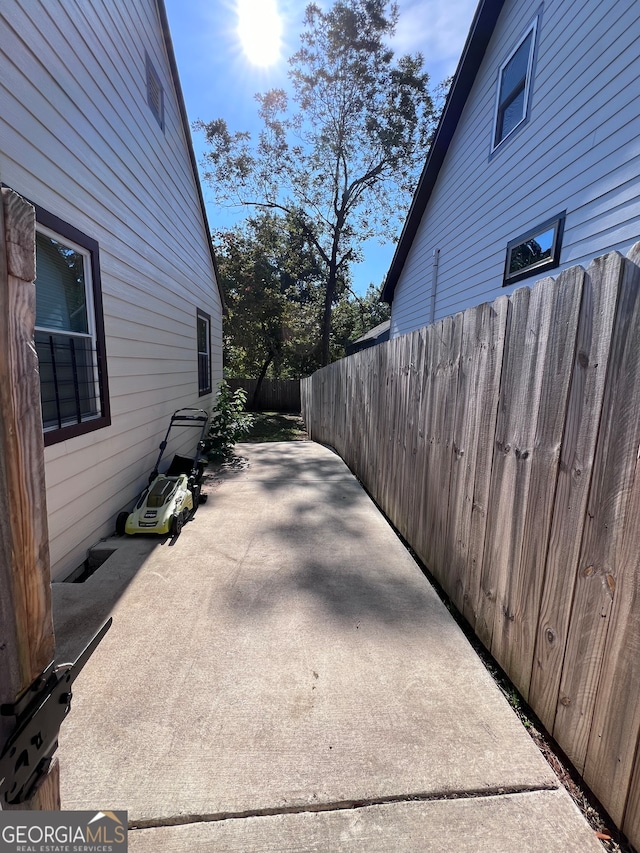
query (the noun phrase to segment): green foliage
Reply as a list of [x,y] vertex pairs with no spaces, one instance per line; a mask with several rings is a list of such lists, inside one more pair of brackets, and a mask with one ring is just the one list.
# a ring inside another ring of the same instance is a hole
[[[229,378],[297,378],[308,375],[321,366],[320,331],[324,300],[322,273],[317,254],[289,217],[267,213],[248,219],[243,225],[218,234],[215,242],[221,281],[228,310],[223,333],[225,375]],[[334,301],[333,324],[330,340],[330,360],[344,357],[346,345],[388,318],[391,309],[380,301],[380,291],[371,284],[364,298],[350,294],[347,282],[341,280]]]
[[319,292],[321,277],[317,256],[290,217],[263,213],[230,230],[217,235],[215,243],[221,282],[228,310],[224,323],[224,356],[226,375],[230,377],[259,378],[265,375],[275,378],[296,378],[315,366],[314,352],[318,350],[319,326]]
[[209,149],[205,156],[205,176],[219,202],[283,211],[291,227],[311,248],[320,272],[320,362],[326,364],[330,357],[331,313],[349,279],[349,264],[359,259],[363,242],[371,238],[393,239],[406,211],[435,125],[435,113],[421,54],[396,59],[388,44],[398,19],[397,5],[386,0],[337,0],[326,12],[313,2],[307,7],[298,51],[290,58],[290,94],[279,88],[257,96],[263,128],[256,141],[246,132],[231,133],[223,119],[196,122],[195,128],[204,132]]
[[245,411],[247,394],[242,388],[232,392],[227,382],[223,380],[220,384],[217,394],[215,408],[205,441],[205,450],[211,458],[224,458],[230,455],[235,444],[248,434],[254,422],[253,416]]
[[332,360],[344,357],[346,346],[383,322],[390,318],[390,306],[380,301],[381,295],[380,289],[370,284],[364,297],[346,295],[336,303],[333,314],[331,345],[331,352]]

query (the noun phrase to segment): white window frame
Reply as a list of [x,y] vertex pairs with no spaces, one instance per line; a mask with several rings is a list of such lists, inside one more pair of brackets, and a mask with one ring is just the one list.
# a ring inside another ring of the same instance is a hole
[[82,434],[109,426],[111,422],[107,371],[98,242],[36,204],[36,231],[75,251],[82,257],[85,292],[85,307],[87,315],[87,332],[76,332],[37,325],[34,330],[43,334],[60,336],[90,341],[93,382],[93,394],[97,404],[97,412],[66,420],[43,427],[45,445],[54,444]]
[[[492,153],[514,134],[528,118],[530,109],[530,99],[534,60],[536,49],[539,15],[537,15],[501,65],[498,74],[496,97],[492,127]],[[503,71],[525,41],[531,34],[531,43],[528,58],[523,101],[523,113],[521,118],[508,133],[498,140],[497,136],[498,130],[498,120],[500,111]]]
[[[95,311],[93,297],[93,285],[91,267],[91,252],[73,241],[65,237],[52,229],[36,223],[36,231],[73,250],[83,258],[83,268],[87,317],[88,333],[71,332],[63,331],[71,336],[89,338],[95,343],[96,339],[95,324]],[[60,335],[60,329],[36,326],[37,330]]]
[[[212,363],[211,340],[211,318],[209,314],[197,308],[196,319],[196,339],[198,358],[198,388],[199,396],[203,396],[212,392]],[[206,387],[202,387],[200,379],[200,358],[205,355],[207,356],[208,376],[208,382]],[[199,344],[199,325],[200,321],[204,322],[206,330],[206,342],[207,348],[206,352],[200,351]]]

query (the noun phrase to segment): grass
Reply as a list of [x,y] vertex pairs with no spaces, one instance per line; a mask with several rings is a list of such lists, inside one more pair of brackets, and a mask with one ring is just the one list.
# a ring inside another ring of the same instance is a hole
[[253,442],[297,441],[308,439],[304,423],[300,415],[269,412],[254,413],[254,424],[242,441]]

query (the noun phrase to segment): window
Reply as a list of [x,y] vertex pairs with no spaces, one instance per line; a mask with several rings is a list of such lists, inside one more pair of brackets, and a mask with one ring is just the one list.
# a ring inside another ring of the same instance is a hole
[[145,52],[146,66],[147,100],[149,106],[161,129],[164,131],[164,97],[163,88],[158,74],[155,69],[149,56]]
[[197,337],[198,359],[198,383],[200,396],[210,393],[212,389],[211,382],[211,349],[210,326],[210,316],[203,311],[197,310]]
[[542,223],[534,229],[508,243],[507,248],[503,286],[509,285],[525,278],[559,266],[563,231],[566,212],[564,211],[556,216]]
[[527,118],[533,65],[534,47],[536,38],[537,17],[530,28],[500,68],[495,117],[493,147],[494,149],[516,129]]
[[99,264],[97,242],[36,206],[36,309],[35,342],[40,364],[41,398],[45,446],[110,424]]

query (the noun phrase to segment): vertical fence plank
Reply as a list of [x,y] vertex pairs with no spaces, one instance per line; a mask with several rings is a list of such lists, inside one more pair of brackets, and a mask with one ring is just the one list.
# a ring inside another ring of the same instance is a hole
[[[639,616],[640,594],[640,462],[636,462],[629,504],[624,520],[624,529],[617,566],[612,566],[612,605],[602,664],[602,673],[598,684],[590,736],[586,755],[584,779],[600,800],[606,801],[609,814],[618,826],[622,826],[628,792],[631,786],[636,744],[640,735],[640,621]],[[640,384],[636,388],[635,410],[640,421]]]
[[403,524],[399,529],[405,538],[409,539],[414,529],[414,524],[416,493],[417,486],[415,472],[416,458],[420,441],[419,436],[419,404],[421,385],[421,377],[420,373],[424,346],[424,339],[418,330],[407,336],[408,350],[408,367],[406,379],[407,387],[407,406],[405,426],[406,443],[405,460],[405,475],[402,482],[400,513]]
[[412,478],[411,469],[413,429],[413,424],[415,417],[411,412],[411,405],[413,386],[412,380],[415,370],[413,362],[413,349],[414,337],[410,333],[398,339],[400,343],[398,355],[400,360],[400,373],[399,380],[401,392],[398,396],[398,407],[393,416],[400,427],[396,436],[395,451],[392,466],[394,482],[394,504],[396,511],[394,522],[402,536],[406,538],[408,529],[406,506],[406,495]]
[[450,509],[447,538],[449,549],[450,594],[459,611],[464,613],[471,625],[475,625],[475,606],[478,597],[485,535],[486,513],[492,458],[507,314],[509,303],[507,297],[502,297],[492,305],[487,303],[466,311],[464,315],[462,345],[458,384],[451,481]]
[[406,516],[406,537],[421,557],[421,506],[423,485],[426,474],[426,466],[424,433],[424,398],[429,384],[428,375],[429,342],[427,329],[423,328],[413,333],[412,360],[413,364],[411,402],[412,410],[411,434],[408,440],[411,444],[410,473],[404,508]]
[[3,541],[12,545],[10,564],[14,573],[9,587],[13,590],[13,608],[19,637],[20,681],[24,689],[53,658],[53,633],[49,569],[48,532],[44,488],[44,462],[38,366],[33,341],[33,328],[35,316],[34,209],[14,192],[2,190],[7,251],[7,276],[0,306],[2,313],[0,372],[0,406],[2,413],[4,475],[9,499],[2,512]]
[[471,419],[475,420],[472,414],[481,395],[474,385],[473,368],[480,363],[476,358],[477,328],[480,322],[480,316],[483,305],[466,311],[463,316],[461,349],[453,429],[452,461],[450,483],[446,538],[448,554],[448,594],[460,612],[463,611],[472,498],[471,496],[474,471],[474,448],[470,440],[469,423]]
[[[55,657],[51,599],[48,532],[44,481],[44,459],[38,366],[33,340],[35,316],[35,215],[34,208],[12,191],[2,188],[0,208],[0,608],[0,703],[13,703]],[[25,806],[32,810],[59,803],[58,768],[52,768],[38,792]],[[0,717],[0,744],[4,741],[14,723],[12,718]]]
[[389,365],[390,393],[387,404],[388,426],[390,441],[385,476],[384,498],[387,515],[396,526],[402,529],[403,523],[400,514],[400,502],[402,475],[404,467],[404,458],[406,450],[405,435],[406,400],[407,383],[406,346],[407,336],[401,336],[387,343],[391,351],[391,357]]
[[545,583],[542,596],[529,698],[529,702],[548,731],[553,731],[575,579],[605,385],[606,365],[608,360],[621,273],[621,260],[599,258],[590,265],[585,276],[579,328],[561,454],[546,568]]
[[523,399],[527,392],[525,344],[530,335],[529,326],[529,307],[531,291],[521,287],[512,294],[507,327],[503,370],[494,444],[494,451],[487,514],[487,528],[479,594],[476,606],[476,634],[489,650],[492,644],[496,611],[500,597],[500,590],[505,587],[510,565],[514,562],[518,547],[518,520],[522,513],[522,479],[528,468],[525,459],[524,472],[519,472],[520,462],[514,450],[527,444],[518,433],[518,428],[526,429],[530,425],[524,416]]
[[429,484],[430,469],[432,462],[432,443],[430,439],[430,420],[433,415],[434,407],[433,402],[435,365],[434,360],[435,343],[437,336],[437,323],[424,329],[424,347],[422,364],[420,370],[420,388],[418,422],[418,432],[420,440],[416,462],[417,498],[414,510],[415,523],[415,549],[419,557],[427,565],[429,560],[427,529],[427,513],[431,511]]
[[523,416],[531,421],[531,427],[513,435],[515,458],[529,467],[523,497],[519,549],[507,575],[500,607],[496,614],[492,651],[523,696],[528,698],[536,635],[555,492],[579,318],[584,272],[579,267],[564,271],[556,280],[545,280],[534,286],[530,308],[539,305],[539,315],[530,313],[530,318],[539,316],[536,338],[532,342],[534,349],[526,374],[521,380],[529,385],[523,400]]
[[242,379],[234,378],[227,381],[231,390],[242,389],[246,392],[248,405],[253,407],[256,411],[301,412],[301,391],[300,380],[263,379],[259,394],[254,404],[253,398],[258,384],[258,379]]
[[422,543],[425,563],[433,574],[446,586],[444,551],[447,529],[448,496],[453,447],[453,428],[463,321],[459,314],[438,322],[431,327],[428,383],[429,387],[425,415],[425,435],[427,452],[426,475],[422,488],[421,523],[424,529]]
[[486,369],[479,367],[484,377],[484,386],[480,404],[477,410],[477,425],[474,439],[476,446],[475,470],[471,506],[471,517],[464,600],[464,614],[472,626],[476,627],[481,591],[487,526],[495,447],[494,441],[498,412],[500,390],[504,365],[504,356],[511,305],[511,301],[504,296],[495,301],[482,320],[482,325],[487,331],[480,336],[480,354],[486,361]]
[[620,554],[628,498],[640,437],[640,418],[634,389],[640,380],[637,347],[640,336],[640,302],[637,281],[624,270],[621,257],[611,256],[610,264],[622,272],[610,358],[607,369],[606,386],[575,588],[554,730],[554,735],[578,770],[583,773],[600,678],[615,589],[621,572]]
[[[640,731],[640,623],[638,606],[640,602],[640,464],[638,460],[640,445],[640,353],[638,349],[640,338],[640,267],[625,260],[623,286],[636,294],[624,342],[617,367],[624,378],[619,387],[623,397],[614,404],[615,434],[604,440],[625,444],[628,454],[625,460],[624,477],[616,477],[621,510],[615,517],[611,552],[604,571],[612,598],[611,612],[603,654],[602,669],[594,704],[593,721],[586,756],[584,777],[598,798],[607,797],[607,809],[618,826],[622,824],[626,800],[633,770],[634,752],[632,746],[637,742]],[[619,436],[621,432],[627,434],[622,441]]]
[[[640,737],[635,748],[635,757],[634,768],[632,776],[622,829],[635,847],[640,849]],[[632,748],[629,744],[626,748]]]

